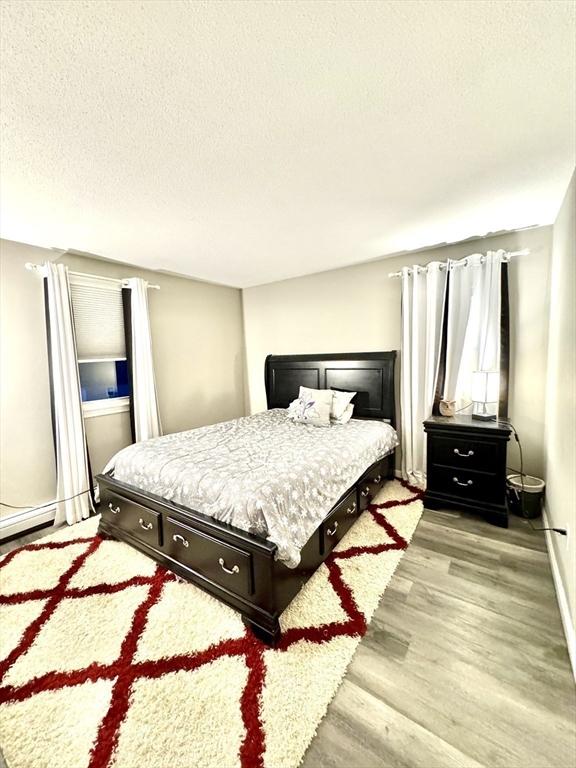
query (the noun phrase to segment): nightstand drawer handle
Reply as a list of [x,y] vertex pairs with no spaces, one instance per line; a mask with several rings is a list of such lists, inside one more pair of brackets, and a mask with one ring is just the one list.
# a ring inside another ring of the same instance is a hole
[[185,539],[182,535],[178,534],[174,534],[173,537],[173,541],[176,542],[180,542],[185,548],[189,548],[189,543],[187,539]]
[[233,565],[232,569],[228,569],[225,564],[225,562],[223,558],[219,558],[219,565],[221,566],[222,570],[231,575],[239,573],[239,569],[238,565]]
[[466,453],[461,453],[459,449],[455,448],[453,452],[457,455],[461,457],[471,457],[474,455],[474,451],[470,450]]
[[145,530],[150,530],[154,527],[152,522],[145,522],[141,517],[139,520],[140,527]]
[[349,507],[346,510],[346,514],[354,514],[354,513],[356,510],[356,502],[352,502],[354,503]]
[[117,514],[120,512],[120,507],[118,506],[114,507],[112,503],[113,502],[109,502],[108,506],[111,512],[116,515]]
[[460,486],[465,486],[463,487],[472,486],[474,481],[470,479],[465,482],[460,482],[458,478],[457,476],[453,477],[453,482]]
[[336,533],[338,526],[338,521],[335,521],[334,525],[332,529],[328,528],[326,531],[326,532],[328,536],[332,536]]
[[370,494],[369,493],[370,490],[368,486],[362,491],[361,492],[361,496],[365,498],[366,497]]

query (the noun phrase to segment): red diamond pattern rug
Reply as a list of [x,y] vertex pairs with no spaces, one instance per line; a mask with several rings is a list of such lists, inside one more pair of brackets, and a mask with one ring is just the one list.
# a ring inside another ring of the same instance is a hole
[[97,518],[90,519],[8,554],[0,563],[0,745],[10,768],[297,768],[315,733],[422,514],[419,490],[397,481],[389,482],[280,618],[284,634],[278,647],[269,649],[244,628],[239,615],[192,585],[183,582],[125,544],[96,537]]

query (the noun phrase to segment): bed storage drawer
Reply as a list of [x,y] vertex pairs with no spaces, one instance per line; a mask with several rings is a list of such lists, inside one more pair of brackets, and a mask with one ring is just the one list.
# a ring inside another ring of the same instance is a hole
[[386,478],[387,468],[387,463],[385,459],[374,464],[364,475],[358,482],[358,503],[360,512],[364,511],[383,485]]
[[224,543],[188,526],[182,522],[168,516],[165,520],[165,529],[164,533],[165,545],[164,550],[172,558],[209,581],[239,595],[246,596],[253,594],[252,555],[233,546]]
[[340,541],[356,520],[359,514],[355,488],[343,498],[336,506],[329,516],[322,523],[320,529],[320,542],[321,554],[325,555],[333,549],[336,544]]
[[106,492],[102,500],[102,515],[106,522],[125,531],[135,538],[154,547],[162,547],[162,532],[161,517],[159,513],[142,506],[134,501],[118,494]]

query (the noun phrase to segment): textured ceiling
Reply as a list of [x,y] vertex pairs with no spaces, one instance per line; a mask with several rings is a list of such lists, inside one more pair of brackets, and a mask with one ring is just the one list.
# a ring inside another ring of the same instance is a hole
[[411,248],[554,221],[574,164],[575,6],[570,2],[345,2],[183,2],[3,1],[1,100],[3,136],[1,150],[2,237],[38,245],[77,250],[238,286],[246,286],[359,262]]

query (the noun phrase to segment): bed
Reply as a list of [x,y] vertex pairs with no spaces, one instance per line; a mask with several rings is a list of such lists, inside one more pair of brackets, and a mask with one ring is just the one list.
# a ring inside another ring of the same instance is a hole
[[[394,385],[395,352],[320,355],[267,356],[265,366],[265,381],[268,410],[257,415],[131,445],[119,453],[98,478],[102,512],[98,533],[128,543],[241,613],[245,623],[267,644],[274,645],[281,636],[279,618],[284,609],[339,542],[393,471],[396,437]],[[287,418],[286,408],[298,396],[300,385],[316,389],[355,390],[353,419],[347,424],[322,427],[294,423]]]

